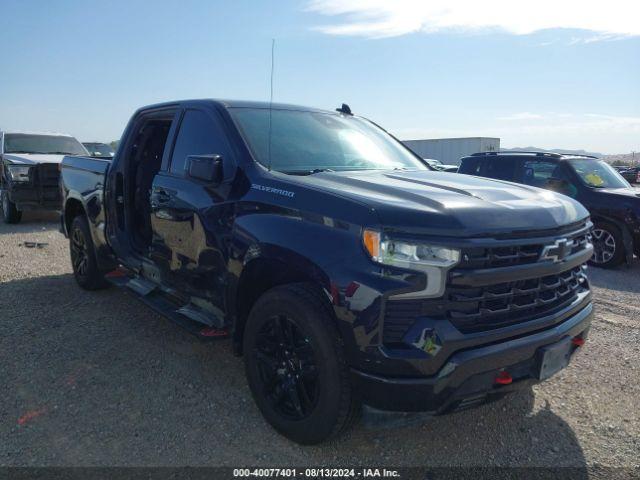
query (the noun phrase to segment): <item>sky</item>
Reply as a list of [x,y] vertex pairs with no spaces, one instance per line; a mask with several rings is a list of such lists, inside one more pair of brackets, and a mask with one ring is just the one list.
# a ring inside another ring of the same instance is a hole
[[609,0],[605,2],[566,0],[523,2],[508,0],[313,0],[292,1],[138,0],[0,0],[0,42],[2,48],[0,76],[0,130],[64,131],[84,141],[111,141],[119,138],[132,112],[141,106],[162,101],[189,98],[269,99],[271,39],[275,40],[274,101],[334,109],[345,101],[355,113],[368,117],[402,139],[478,136],[500,137],[502,146],[579,149],[611,154],[640,151],[640,1]]

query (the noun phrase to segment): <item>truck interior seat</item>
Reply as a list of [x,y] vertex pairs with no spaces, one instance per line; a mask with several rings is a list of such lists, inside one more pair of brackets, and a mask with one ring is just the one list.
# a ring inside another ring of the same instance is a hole
[[132,167],[134,173],[133,186],[134,195],[133,204],[134,208],[133,215],[134,223],[137,227],[135,231],[134,240],[137,247],[144,252],[150,245],[152,238],[150,198],[150,192],[154,178],[160,170],[164,149],[170,126],[170,122],[159,120],[147,123],[141,130],[137,150],[134,155],[134,161]]

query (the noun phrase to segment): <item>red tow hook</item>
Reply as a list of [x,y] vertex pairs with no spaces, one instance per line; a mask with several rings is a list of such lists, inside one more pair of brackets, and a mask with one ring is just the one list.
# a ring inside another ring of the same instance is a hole
[[505,371],[501,371],[495,379],[494,383],[501,385],[507,385],[512,383],[513,379],[509,373]]
[[578,347],[584,345],[586,340],[580,337],[573,337],[572,340],[573,345],[578,346]]

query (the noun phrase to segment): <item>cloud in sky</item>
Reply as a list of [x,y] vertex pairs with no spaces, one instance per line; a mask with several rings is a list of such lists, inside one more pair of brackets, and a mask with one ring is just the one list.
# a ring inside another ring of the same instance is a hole
[[589,37],[589,41],[603,40],[640,35],[640,1],[636,0],[539,0],[532,2],[512,0],[310,0],[307,10],[329,16],[337,16],[341,19],[336,23],[318,27],[319,31],[327,34],[372,37],[392,37],[417,32],[435,33],[440,32],[476,32],[490,30],[504,31],[512,34],[523,35],[546,29],[561,28],[581,29],[597,33]]
[[504,120],[511,121],[539,119],[543,118],[543,115],[527,112],[521,112],[515,113],[510,115],[499,117],[499,120]]

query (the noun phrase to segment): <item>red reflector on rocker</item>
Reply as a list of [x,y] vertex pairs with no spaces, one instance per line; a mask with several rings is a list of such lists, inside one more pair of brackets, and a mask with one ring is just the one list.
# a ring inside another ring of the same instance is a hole
[[206,327],[208,328],[204,328],[199,331],[199,335],[205,337],[224,337],[228,335],[229,333],[227,329],[217,329],[210,327]]
[[495,383],[501,385],[506,385],[511,384],[513,380],[511,376],[508,372],[504,371],[501,371],[498,375],[495,380]]
[[585,344],[585,339],[584,339],[580,337],[575,337],[572,339],[572,343],[577,346],[581,346]]

